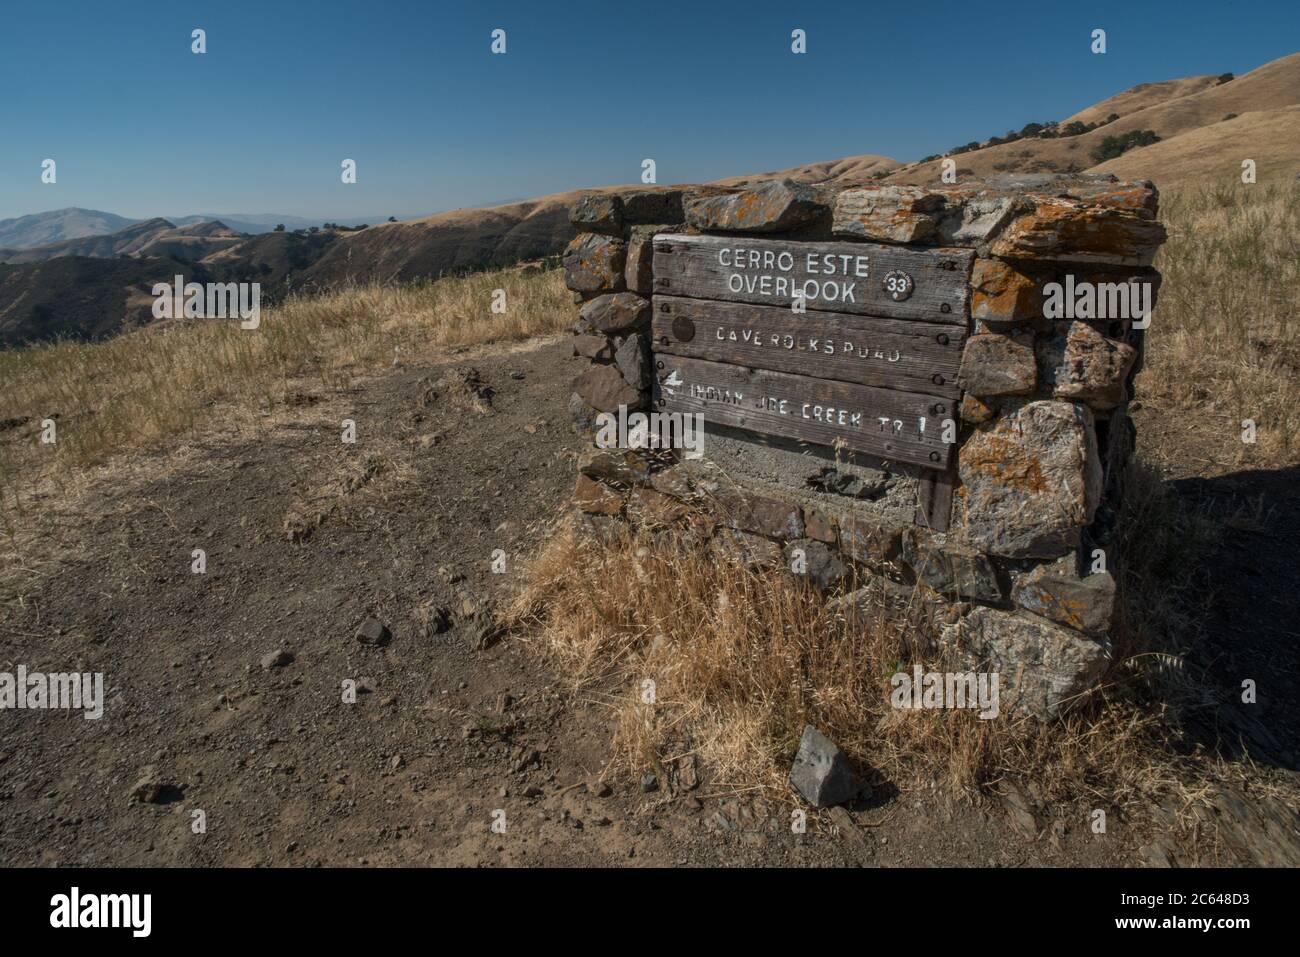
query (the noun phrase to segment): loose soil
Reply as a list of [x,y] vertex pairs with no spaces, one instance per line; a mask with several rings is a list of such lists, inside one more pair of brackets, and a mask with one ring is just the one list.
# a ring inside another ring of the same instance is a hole
[[[461,350],[436,367],[394,370],[343,395],[301,395],[293,408],[266,416],[257,434],[214,431],[166,454],[140,455],[103,470],[83,492],[41,514],[42,555],[0,617],[0,669],[104,672],[106,705],[102,721],[50,710],[0,712],[0,864],[11,865],[144,866],[459,865],[1132,865],[1148,863],[1150,835],[1116,811],[1102,836],[1088,829],[1089,806],[1036,808],[1032,793],[1002,806],[938,793],[877,789],[878,797],[848,811],[809,814],[807,834],[791,833],[789,806],[709,780],[685,795],[643,791],[639,778],[603,773],[610,756],[608,699],[567,697],[519,639],[493,635],[489,612],[509,595],[567,503],[580,441],[568,422],[569,345],[548,340],[519,347]],[[1243,629],[1283,611],[1237,594],[1221,612]],[[392,632],[383,647],[357,641],[357,626],[373,615]],[[1253,576],[1285,567],[1262,556],[1246,564]],[[344,418],[356,421],[356,443],[341,442]],[[191,571],[194,549],[206,552],[206,573]],[[153,803],[137,799],[141,781],[156,786]],[[293,657],[283,666],[262,665],[277,650]],[[343,701],[349,680],[362,688],[354,704]],[[1295,670],[1293,633],[1285,661]],[[1246,659],[1263,676],[1269,662]],[[1285,593],[1295,595],[1295,563]]]

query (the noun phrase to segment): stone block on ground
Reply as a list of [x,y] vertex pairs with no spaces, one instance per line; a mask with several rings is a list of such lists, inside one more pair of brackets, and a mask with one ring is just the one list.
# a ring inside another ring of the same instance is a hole
[[849,567],[841,560],[838,552],[826,543],[809,538],[793,540],[784,547],[785,567],[794,575],[805,578],[820,589],[830,589],[847,578],[850,572]]
[[847,757],[831,740],[810,725],[806,724],[791,768],[790,781],[795,790],[814,808],[826,808],[841,804],[853,798],[861,790]]

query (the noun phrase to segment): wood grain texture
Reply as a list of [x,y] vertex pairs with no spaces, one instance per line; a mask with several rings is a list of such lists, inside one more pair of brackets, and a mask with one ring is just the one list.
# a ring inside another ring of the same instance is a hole
[[[782,241],[738,236],[661,234],[654,238],[654,290],[655,294],[789,307],[802,289],[807,309],[965,326],[969,308],[969,276],[975,252],[963,249],[922,250],[868,243]],[[895,300],[884,287],[885,277],[898,272],[905,273],[915,285],[907,299]]]
[[653,302],[652,346],[655,352],[952,398],[961,396],[956,382],[965,334],[964,328],[825,312],[794,313],[788,308],[655,295]]
[[921,477],[918,488],[918,507],[914,523],[938,532],[948,532],[950,525],[952,503],[955,481],[954,471],[950,468],[942,471],[926,471]]
[[846,448],[897,461],[942,469],[948,465],[951,447],[942,441],[943,420],[955,417],[952,399],[669,355],[656,355],[655,409],[662,412],[702,413],[705,421],[832,447],[839,441]]

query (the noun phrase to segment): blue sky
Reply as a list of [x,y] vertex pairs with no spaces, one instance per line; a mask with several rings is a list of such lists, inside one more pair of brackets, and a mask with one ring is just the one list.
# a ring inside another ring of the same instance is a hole
[[[643,157],[656,159],[659,183],[699,181],[869,152],[909,160],[1039,120],[1055,119],[1137,83],[1227,70],[1239,74],[1300,48],[1300,3],[1290,0],[1243,2],[882,2],[839,0],[726,3],[617,0],[510,3],[377,0],[362,2],[263,0],[4,1],[0,17],[0,218],[67,206],[85,206],[132,216],[273,212],[321,218],[417,214],[586,186],[637,181]],[[40,163],[49,156],[58,162],[58,183],[40,183]],[[808,31],[808,54],[789,52],[794,27]],[[1090,32],[1107,29],[1108,53],[1090,53]],[[507,30],[507,54],[490,54],[490,32]],[[358,183],[340,183],[342,159],[357,160]],[[208,53],[191,54],[191,30],[206,29]]]

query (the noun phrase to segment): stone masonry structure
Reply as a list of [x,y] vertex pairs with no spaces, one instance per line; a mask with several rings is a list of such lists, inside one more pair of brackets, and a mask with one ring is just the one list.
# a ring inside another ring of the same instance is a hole
[[590,520],[684,525],[701,539],[723,542],[744,561],[799,567],[822,588],[837,588],[854,568],[869,586],[839,601],[905,604],[964,668],[1002,674],[1003,700],[1045,718],[1094,685],[1108,666],[1115,593],[1113,544],[1123,474],[1135,437],[1126,409],[1159,279],[1150,264],[1166,233],[1156,218],[1157,193],[1152,184],[1084,174],[1023,176],[924,188],[887,185],[833,188],[784,180],[727,188],[700,186],[584,196],[570,212],[578,234],[564,255],[566,281],[579,307],[573,343],[581,362],[570,401],[575,421],[590,429],[598,412],[700,412],[706,429],[702,458],[593,447],[581,460],[574,502]]

